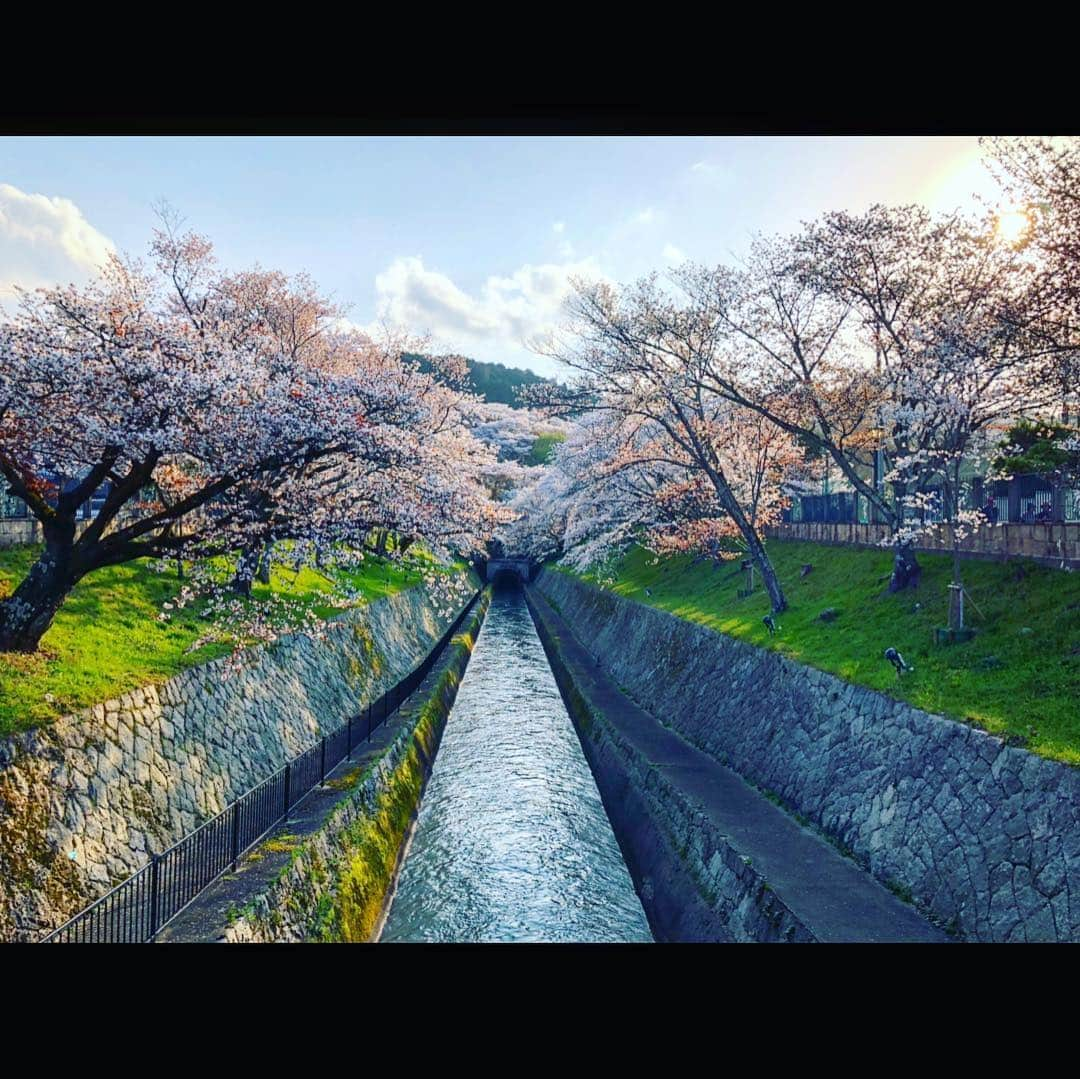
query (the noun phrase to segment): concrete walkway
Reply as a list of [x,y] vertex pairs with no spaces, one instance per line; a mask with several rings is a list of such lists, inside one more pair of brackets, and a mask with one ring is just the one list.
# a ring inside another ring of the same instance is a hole
[[652,715],[639,707],[605,676],[594,657],[534,587],[528,593],[561,651],[562,659],[576,687],[593,710],[601,713],[622,739],[697,808],[738,853],[749,860],[771,888],[818,941],[826,942],[947,942],[949,938],[815,832],[804,827],[736,774],[681,738]]

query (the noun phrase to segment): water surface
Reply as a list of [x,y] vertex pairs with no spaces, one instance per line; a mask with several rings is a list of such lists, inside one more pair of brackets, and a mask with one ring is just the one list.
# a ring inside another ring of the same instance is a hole
[[525,942],[648,941],[652,936],[591,774],[520,591],[496,591],[453,708],[420,809],[416,828],[381,941]]

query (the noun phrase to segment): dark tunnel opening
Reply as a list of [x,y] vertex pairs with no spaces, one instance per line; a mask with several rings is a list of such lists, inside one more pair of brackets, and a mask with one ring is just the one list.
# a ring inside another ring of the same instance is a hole
[[501,569],[495,572],[491,582],[493,590],[497,592],[521,592],[523,585],[522,579],[516,571],[505,569]]

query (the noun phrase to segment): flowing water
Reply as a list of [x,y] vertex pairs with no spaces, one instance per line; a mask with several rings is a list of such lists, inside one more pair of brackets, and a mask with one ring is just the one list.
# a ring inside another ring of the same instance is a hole
[[417,941],[649,941],[652,936],[591,774],[520,590],[496,592],[456,698],[419,812],[416,829],[381,938],[384,942]]

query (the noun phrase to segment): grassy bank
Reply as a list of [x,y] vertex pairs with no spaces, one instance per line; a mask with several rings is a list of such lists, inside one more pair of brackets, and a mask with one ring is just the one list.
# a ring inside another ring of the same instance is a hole
[[[42,723],[147,683],[161,683],[184,669],[227,653],[234,646],[227,640],[212,641],[189,653],[189,647],[213,629],[201,616],[202,604],[172,612],[170,621],[158,621],[161,604],[176,596],[181,584],[174,572],[156,573],[143,561],[98,571],[77,585],[44,637],[38,654],[0,653],[0,736]],[[252,603],[265,602],[273,593],[300,602],[322,617],[341,612],[326,601],[334,583],[318,572],[303,568],[298,574],[275,567],[269,585],[254,584]],[[418,583],[420,575],[379,559],[369,558],[360,570],[340,574],[368,603]],[[0,598],[20,582],[37,554],[37,547],[0,548]]]
[[[1006,563],[965,561],[964,580],[972,601],[966,613],[977,634],[971,642],[940,647],[933,644],[933,629],[947,623],[946,586],[951,578],[949,556],[919,555],[923,573],[919,590],[889,595],[890,552],[773,541],[768,548],[792,609],[778,617],[779,633],[771,638],[761,619],[770,609],[763,588],[743,600],[736,594],[744,586],[738,561],[714,566],[687,556],[658,560],[638,548],[614,566],[615,581],[605,580],[615,592],[664,610],[900,698],[930,712],[943,713],[1015,740],[1044,756],[1080,764],[1080,574],[1045,568],[1019,559]],[[892,645],[916,668],[899,679],[882,653]],[[818,617],[829,607],[837,613],[831,622]],[[800,574],[804,563],[814,567],[805,577]]]
[[564,441],[566,436],[561,433],[538,435],[529,454],[524,463],[529,466],[541,465],[548,461],[555,446]]

